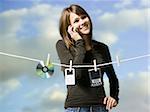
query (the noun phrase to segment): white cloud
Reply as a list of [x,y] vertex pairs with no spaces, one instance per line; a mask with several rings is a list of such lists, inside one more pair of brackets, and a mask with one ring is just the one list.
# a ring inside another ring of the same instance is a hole
[[53,90],[49,96],[48,95],[49,100],[54,101],[64,101],[64,100],[66,96],[66,94],[62,91],[58,90],[54,90],[54,92]]
[[39,88],[37,88],[33,89],[32,91],[30,91],[23,96],[28,99],[29,97],[29,99],[35,97],[35,96],[39,96],[39,92],[40,92]]
[[29,10],[29,14],[33,16],[34,15],[41,18],[40,19],[39,21],[38,21],[34,24],[38,30],[40,35],[38,36],[42,37],[51,38],[55,38],[59,36],[58,29],[59,18],[61,11],[60,7],[54,7],[50,5],[45,4],[42,4],[38,5],[30,9]]
[[149,2],[150,4],[149,0],[121,0],[119,1],[114,4],[114,8],[121,9],[123,9],[132,8],[136,6],[137,7],[141,7],[141,8],[145,7],[149,7]]
[[[0,48],[1,52],[12,53],[12,54],[21,55],[34,58],[39,58],[43,57],[45,58],[48,52],[51,54],[51,57],[56,57],[56,52],[55,45],[56,41],[60,38],[58,31],[58,25],[59,21],[58,20],[60,15],[59,15],[61,11],[60,7],[55,7],[50,5],[44,4],[40,4],[34,6],[30,8],[26,8],[13,10],[8,10],[1,13],[0,14],[0,25],[1,23],[0,30],[1,28],[0,32]],[[17,60],[13,58],[9,58],[5,56],[1,56],[0,59],[0,63],[6,66],[2,66],[0,69],[0,80],[4,81],[10,78],[15,77],[22,73],[23,72],[25,73],[30,72],[30,74],[33,74],[34,70],[33,69],[31,73],[31,69],[36,68],[32,66],[34,64],[27,61]],[[9,68],[9,70],[6,69]],[[9,75],[12,74],[11,76]]]
[[114,13],[105,13],[99,17],[99,20],[102,30],[106,30],[116,32],[125,31],[129,29],[137,27],[137,28],[142,29],[147,27],[148,19],[148,10],[150,9],[146,8],[144,9],[125,9],[118,11],[120,12]]
[[16,79],[10,79],[4,82],[0,83],[0,99],[1,99],[8,95],[14,91],[21,87],[21,85],[20,81],[19,81]]
[[37,5],[36,5],[30,8],[29,10],[30,14],[34,14],[38,16],[47,16],[48,13],[51,13],[49,12],[51,8],[54,8],[47,4],[39,4]]
[[[148,112],[149,105],[150,105],[148,100],[150,99],[150,88],[149,90],[150,84],[149,82],[150,78],[150,72],[146,71],[142,71],[144,72],[131,73],[133,72],[127,74],[127,75],[122,78],[119,79],[120,91],[120,93],[119,98],[120,96],[119,104],[117,108],[112,110],[112,112],[115,112],[120,110],[122,112],[141,112],[143,111]],[[105,83],[105,87],[108,95],[109,87],[109,83],[106,78],[104,81]]]
[[150,5],[150,1],[148,0],[140,0],[141,7],[142,6],[144,6],[149,7]]
[[121,2],[120,0],[118,4],[117,2],[114,6],[116,8],[124,8],[132,5],[134,1],[135,0],[121,0]]
[[[44,91],[38,90],[39,91],[33,90],[33,92],[30,92],[32,97],[37,97],[38,95],[38,99],[37,103],[34,104],[36,105],[32,105],[29,107],[24,107],[23,110],[29,109],[27,110],[33,110],[37,112],[61,112],[61,111],[63,112],[64,106],[63,108],[64,104],[66,95],[66,93],[63,87],[62,86],[62,85],[57,84],[53,84],[52,86],[48,88],[43,90]],[[34,95],[31,94],[34,93]]]
[[64,88],[62,88],[62,86],[58,84],[54,84],[53,86],[44,90],[41,96],[42,99],[47,99],[48,101],[55,102],[64,102],[66,95],[65,90],[64,92]]
[[23,8],[24,9],[16,10],[9,10],[5,12],[2,12],[0,15],[0,23],[2,24],[0,28],[1,29],[0,31],[0,35],[4,37],[2,38],[8,39],[8,37],[10,38],[14,37],[17,31],[21,28],[22,20],[23,16],[25,16],[27,12],[27,9]]
[[[150,80],[150,76],[147,74],[150,74],[149,72],[141,72],[137,73],[132,73],[132,78],[131,75],[128,75],[122,82],[121,80],[121,84],[120,84],[122,88],[121,89],[120,95],[121,99],[120,103],[120,108],[123,110],[125,107],[127,110],[121,112],[124,112],[128,111],[137,112],[146,111],[148,112],[149,102],[148,100],[150,99],[150,93],[149,89],[148,89],[150,85],[148,81]],[[134,102],[139,102],[137,103]]]
[[116,35],[110,32],[102,32],[97,35],[100,35],[99,41],[103,42],[110,46],[111,45],[115,44],[117,42],[118,38]]
[[96,9],[98,10],[90,10],[89,13],[95,16],[95,15],[99,15],[102,14],[103,11],[100,9]]
[[36,102],[31,104],[32,105],[24,105],[24,106],[21,111],[26,112],[30,111],[33,112],[33,111],[38,112],[61,112],[61,111],[63,112],[64,106],[63,108],[66,95],[65,89],[64,85],[61,85],[57,83],[51,83],[53,84],[49,84],[51,85],[47,87],[46,86],[42,88],[40,87],[41,88],[36,88],[28,92],[24,95],[25,100],[29,100],[33,99],[35,100],[36,98]]
[[[44,4],[41,4],[28,8],[13,10],[8,10],[4,12],[0,13],[0,22],[3,26],[0,31],[0,50],[9,53],[40,59],[46,59],[48,53],[52,54],[51,55],[51,59],[57,59],[55,48],[55,44],[58,39],[59,39],[58,26],[59,21],[58,20],[60,15],[59,15],[62,10],[62,8]],[[26,75],[23,77],[27,77],[29,76],[31,80],[36,73],[35,74],[36,63],[33,63],[29,61],[17,59],[12,58],[0,55],[0,64],[2,65],[0,68],[0,99],[4,97],[5,97],[19,88],[21,84],[18,82],[10,79],[14,79],[21,75]],[[24,96],[26,100],[38,97],[39,100],[31,107],[26,105],[22,109],[21,111],[25,112],[29,112],[34,110],[37,112],[41,112],[42,109],[43,111],[44,112],[60,112],[63,108],[64,101],[65,97],[65,92],[60,88],[56,86],[53,87],[55,88],[49,88],[43,91],[39,90],[39,88],[35,89]],[[32,32],[36,31],[35,34]],[[11,85],[10,82],[14,84]],[[40,93],[41,95],[38,94]]]

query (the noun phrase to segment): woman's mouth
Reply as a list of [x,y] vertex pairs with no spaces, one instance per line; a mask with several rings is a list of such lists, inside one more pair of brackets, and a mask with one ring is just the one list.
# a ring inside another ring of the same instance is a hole
[[83,23],[83,24],[79,26],[79,30],[85,30],[89,28],[89,24],[90,23],[87,22]]

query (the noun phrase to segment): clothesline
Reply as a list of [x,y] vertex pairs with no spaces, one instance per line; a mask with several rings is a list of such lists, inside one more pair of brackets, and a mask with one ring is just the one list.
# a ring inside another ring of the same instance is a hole
[[38,59],[32,58],[31,58],[23,56],[11,54],[3,52],[0,52],[0,55],[3,55],[16,58],[21,59],[32,61],[37,62],[43,61]]
[[[119,56],[116,56],[116,61],[114,61],[106,63],[100,64],[96,64],[96,67],[99,67],[108,65],[113,64],[117,64],[119,67],[120,63],[136,60],[142,58],[150,57],[150,54],[145,54],[147,55],[143,55],[130,58],[123,59],[119,59]],[[21,59],[32,61],[37,62],[43,62],[43,60],[35,59],[36,58],[31,58],[23,56],[11,54],[3,52],[0,52],[0,55],[2,55],[16,58]],[[70,65],[74,68],[82,68],[95,67],[94,63],[93,65]],[[63,64],[52,62],[53,65],[58,66],[66,67],[70,67],[69,63],[68,65],[64,64]]]
[[[121,63],[130,61],[142,58],[149,57],[150,57],[150,54],[146,54],[148,55],[143,55],[135,57],[123,59],[120,60],[118,56],[116,56],[116,61],[114,61],[106,63],[95,65],[98,67],[104,66],[112,64],[117,64],[119,67],[120,63]],[[94,65],[74,65],[71,67],[76,68],[81,68],[90,67],[94,67]],[[51,63],[58,66],[69,67],[71,66],[69,65],[63,64],[53,63]]]

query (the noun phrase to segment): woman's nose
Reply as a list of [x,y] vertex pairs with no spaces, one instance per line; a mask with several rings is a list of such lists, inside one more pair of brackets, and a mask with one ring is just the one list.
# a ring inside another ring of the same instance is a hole
[[80,26],[83,25],[84,21],[81,19],[80,18],[79,24]]

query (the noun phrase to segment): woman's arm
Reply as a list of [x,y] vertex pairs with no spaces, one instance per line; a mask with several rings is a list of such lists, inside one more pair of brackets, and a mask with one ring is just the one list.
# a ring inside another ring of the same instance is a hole
[[[118,103],[119,97],[118,99],[119,89],[119,83],[118,79],[116,75],[112,64],[105,66],[105,71],[109,79],[110,89],[110,96],[113,97]],[[111,60],[112,62],[111,57],[108,47],[106,45],[105,50],[105,62],[108,63],[106,62],[111,62]]]
[[[112,64],[109,65],[105,66],[104,66],[106,74],[107,74],[109,81],[110,92],[110,96],[104,98],[104,104],[106,104],[106,108],[109,110],[113,108],[111,107],[115,107],[118,103],[119,99],[118,95],[119,93],[119,84],[118,79],[116,75]],[[104,45],[104,49],[103,53],[104,55],[105,63],[111,62],[111,57],[108,46]]]

